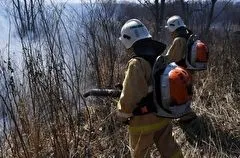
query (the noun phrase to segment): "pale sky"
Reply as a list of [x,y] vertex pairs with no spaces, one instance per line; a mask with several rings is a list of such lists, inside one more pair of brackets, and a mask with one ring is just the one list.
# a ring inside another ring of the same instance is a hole
[[[62,3],[66,2],[71,3],[80,3],[84,1],[85,2],[90,2],[90,0],[46,0],[46,2],[51,2],[58,3],[62,2]],[[134,2],[138,2],[138,0],[117,0],[117,2],[122,2],[127,1]],[[97,1],[99,0],[92,0],[92,2]]]
[[[53,2],[59,3],[62,2],[66,2],[66,1],[70,3],[79,3],[85,1],[83,2],[88,2],[93,1],[91,2],[97,1],[101,1],[99,0],[45,0],[48,2],[52,1]],[[134,2],[138,2],[138,0],[117,0],[117,2],[125,2],[123,1],[127,2],[125,1]],[[240,0],[231,0],[233,1],[237,2],[235,1],[240,1]],[[184,0],[187,1],[189,0]],[[151,0],[153,1],[155,0]]]

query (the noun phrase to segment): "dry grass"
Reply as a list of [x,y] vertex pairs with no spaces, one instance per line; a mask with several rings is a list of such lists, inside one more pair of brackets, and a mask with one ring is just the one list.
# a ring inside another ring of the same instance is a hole
[[[240,96],[239,92],[240,83],[236,81],[240,79],[238,74],[239,70],[240,56],[237,51],[233,52],[238,48],[233,48],[229,46],[231,42],[223,44],[225,41],[219,41],[209,46],[211,50],[210,64],[209,69],[205,72],[199,72],[194,75],[195,80],[193,109],[199,117],[195,121],[187,125],[180,125],[175,119],[173,133],[181,147],[185,157],[193,157],[197,158],[204,157],[217,157],[215,158],[227,157],[231,158],[235,157],[239,157],[240,153],[240,110],[239,104]],[[111,106],[105,106],[104,108],[99,107],[92,111],[93,117],[93,121],[96,126],[94,128],[96,136],[97,136],[91,144],[93,149],[93,155],[96,157],[125,157],[129,156],[126,128],[117,122],[114,113],[108,113],[107,117],[104,109]],[[152,157],[160,156],[154,147],[152,150]],[[229,56],[230,48],[233,56]]]
[[[19,106],[20,111],[17,114],[19,130],[25,144],[25,153],[17,132],[15,128],[12,128],[3,135],[1,140],[0,157],[41,157],[55,157],[59,158],[72,157],[96,157],[100,158],[115,157],[130,157],[129,153],[127,127],[118,122],[116,116],[116,100],[109,98],[102,99],[98,98],[95,100],[88,100],[88,110],[90,114],[90,119],[86,108],[81,109],[81,115],[79,116],[72,112],[70,119],[68,115],[70,111],[63,111],[60,104],[59,112],[55,112],[53,120],[35,118],[29,115],[27,107],[32,107],[29,105]],[[193,109],[199,117],[193,122],[187,125],[181,125],[176,121],[174,121],[174,136],[181,147],[185,157],[194,158],[206,157],[227,158],[239,157],[240,153],[240,109],[239,105],[240,101],[240,81],[239,70],[240,64],[239,46],[232,44],[230,40],[228,42],[224,41],[213,42],[209,45],[211,54],[209,69],[205,72],[199,72],[194,75],[195,80]],[[160,157],[154,146],[151,153],[152,157]]]

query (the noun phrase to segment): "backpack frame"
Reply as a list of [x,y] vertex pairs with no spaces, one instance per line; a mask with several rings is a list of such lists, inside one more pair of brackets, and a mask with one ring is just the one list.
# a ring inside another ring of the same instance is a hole
[[193,34],[188,38],[187,43],[188,51],[187,51],[185,59],[185,63],[187,67],[188,70],[192,70],[197,71],[206,70],[207,68],[207,63],[204,62],[204,63],[193,61],[196,60],[197,52],[197,44],[201,42],[197,35]]
[[170,94],[168,76],[170,71],[178,67],[179,69],[179,66],[178,66],[174,63],[167,64],[167,62],[164,56],[159,56],[156,60],[156,61],[154,65],[152,74],[153,80],[153,98],[154,104],[156,107],[156,115],[163,117],[174,118],[179,118],[191,111],[191,100],[189,100],[185,103],[180,105],[172,105],[171,107]]

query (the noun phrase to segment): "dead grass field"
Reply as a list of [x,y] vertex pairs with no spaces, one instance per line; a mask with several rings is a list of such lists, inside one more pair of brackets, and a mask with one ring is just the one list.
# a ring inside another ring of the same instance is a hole
[[[69,110],[64,109],[65,105],[59,103],[57,107],[59,108],[52,117],[44,116],[44,119],[33,117],[29,113],[30,106],[23,103],[18,105],[18,111],[16,111],[17,121],[18,128],[11,128],[5,131],[2,135],[0,150],[0,157],[4,158],[27,157],[31,158],[36,157],[42,158],[49,157],[61,158],[72,157],[76,157],[84,158],[88,157],[105,158],[123,158],[130,157],[129,153],[127,127],[121,124],[116,117],[116,105],[117,99],[107,98],[101,98],[93,99],[87,99],[87,108],[82,108],[80,113],[69,113]],[[240,154],[240,79],[239,71],[240,65],[239,41],[235,39],[220,40],[216,37],[209,42],[210,54],[211,52],[208,70],[203,72],[198,72],[194,74],[195,83],[194,89],[193,109],[199,117],[195,121],[187,125],[181,125],[175,120],[173,120],[174,128],[173,133],[183,152],[186,158],[200,158],[204,157],[219,158],[238,158]],[[154,146],[151,153],[152,157],[160,157]]]

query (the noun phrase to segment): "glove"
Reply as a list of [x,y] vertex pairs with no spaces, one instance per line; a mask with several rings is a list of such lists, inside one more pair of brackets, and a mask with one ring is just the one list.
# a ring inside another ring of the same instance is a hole
[[132,113],[128,114],[130,113],[125,113],[118,111],[117,114],[119,121],[126,125],[129,125],[129,122],[131,118],[133,115]]
[[124,89],[123,88],[123,85],[121,83],[117,83],[115,86],[115,88],[119,89],[120,90]]

